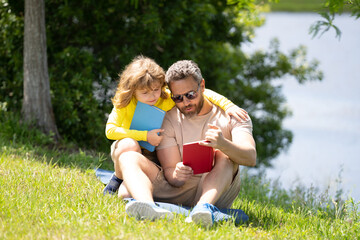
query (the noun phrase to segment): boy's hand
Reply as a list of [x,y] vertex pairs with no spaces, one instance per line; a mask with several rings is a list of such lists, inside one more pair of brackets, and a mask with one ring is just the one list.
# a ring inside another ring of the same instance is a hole
[[229,120],[230,122],[231,116],[235,118],[236,120],[240,122],[244,122],[249,120],[249,116],[247,112],[243,109],[235,105],[230,107],[225,111],[228,116],[229,114]]
[[163,129],[153,129],[155,130],[148,131],[147,136],[147,140],[150,144],[154,146],[158,146],[160,143],[163,137],[158,134],[164,131]]

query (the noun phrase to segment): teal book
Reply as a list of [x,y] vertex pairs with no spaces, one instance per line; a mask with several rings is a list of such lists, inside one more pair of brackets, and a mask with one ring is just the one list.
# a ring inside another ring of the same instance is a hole
[[[165,111],[153,106],[138,101],[134,114],[130,127],[131,130],[149,131],[155,129],[160,129],[165,115]],[[139,145],[152,152],[155,150],[155,146],[152,145],[146,141],[138,141]]]

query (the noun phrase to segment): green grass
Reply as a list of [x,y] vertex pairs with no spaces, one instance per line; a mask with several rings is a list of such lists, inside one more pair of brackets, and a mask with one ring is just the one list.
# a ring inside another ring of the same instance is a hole
[[230,222],[220,223],[208,230],[184,221],[185,217],[178,214],[173,221],[160,220],[153,222],[136,220],[126,216],[124,203],[115,197],[102,197],[103,185],[95,178],[94,167],[111,169],[112,165],[107,154],[77,149],[74,144],[65,143],[60,147],[54,146],[51,140],[37,131],[28,129],[24,126],[17,123],[19,119],[11,113],[5,113],[0,111],[0,239],[255,239],[360,239],[359,204],[350,199],[345,201],[337,196],[333,198],[313,188],[307,189],[300,186],[290,191],[283,190],[279,184],[268,180],[261,174],[257,176],[250,176],[246,170],[242,170],[242,190],[232,207],[244,210],[250,218],[248,222],[237,226]]
[[279,0],[278,3],[271,3],[271,11],[276,12],[276,11],[297,12],[317,12],[321,10],[323,10],[323,5],[324,1],[322,0]]
[[[327,9],[324,6],[325,0],[278,0],[277,4],[276,2],[270,3],[270,10],[273,12],[321,12]],[[343,10],[344,12],[348,12],[350,11],[350,7],[346,4],[344,4],[344,8]]]

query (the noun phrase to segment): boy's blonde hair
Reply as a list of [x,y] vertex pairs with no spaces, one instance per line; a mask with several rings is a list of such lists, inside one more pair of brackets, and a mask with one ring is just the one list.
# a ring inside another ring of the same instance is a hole
[[136,89],[147,89],[151,90],[154,83],[158,82],[161,87],[161,98],[169,98],[165,90],[166,83],[165,82],[165,72],[154,60],[141,55],[134,58],[131,63],[126,66],[124,70],[119,76],[119,81],[115,95],[112,100],[113,104],[116,108],[121,108],[125,107],[129,104],[134,93]]

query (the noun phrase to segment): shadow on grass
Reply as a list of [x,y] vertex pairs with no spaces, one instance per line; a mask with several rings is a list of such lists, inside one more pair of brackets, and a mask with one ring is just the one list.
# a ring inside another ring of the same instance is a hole
[[110,158],[108,153],[102,153],[94,151],[81,149],[74,146],[55,145],[53,144],[37,145],[19,140],[14,141],[5,139],[0,136],[0,145],[3,153],[16,155],[25,158],[31,158],[48,164],[54,166],[62,167],[75,168],[85,171],[89,169],[102,168],[112,170],[113,168],[113,164]]
[[[0,122],[1,126],[0,131],[0,146],[3,152],[7,151],[11,154],[30,156],[35,159],[55,166],[64,167],[77,168],[83,170],[93,169],[99,167],[111,170],[113,169],[113,164],[108,153],[103,153],[89,149],[80,148],[75,144],[62,139],[60,142],[55,142],[51,135],[47,135],[38,130],[33,128],[28,124],[21,123],[21,119],[19,115],[12,112],[4,111],[0,109]],[[111,144],[109,140],[109,151]]]

